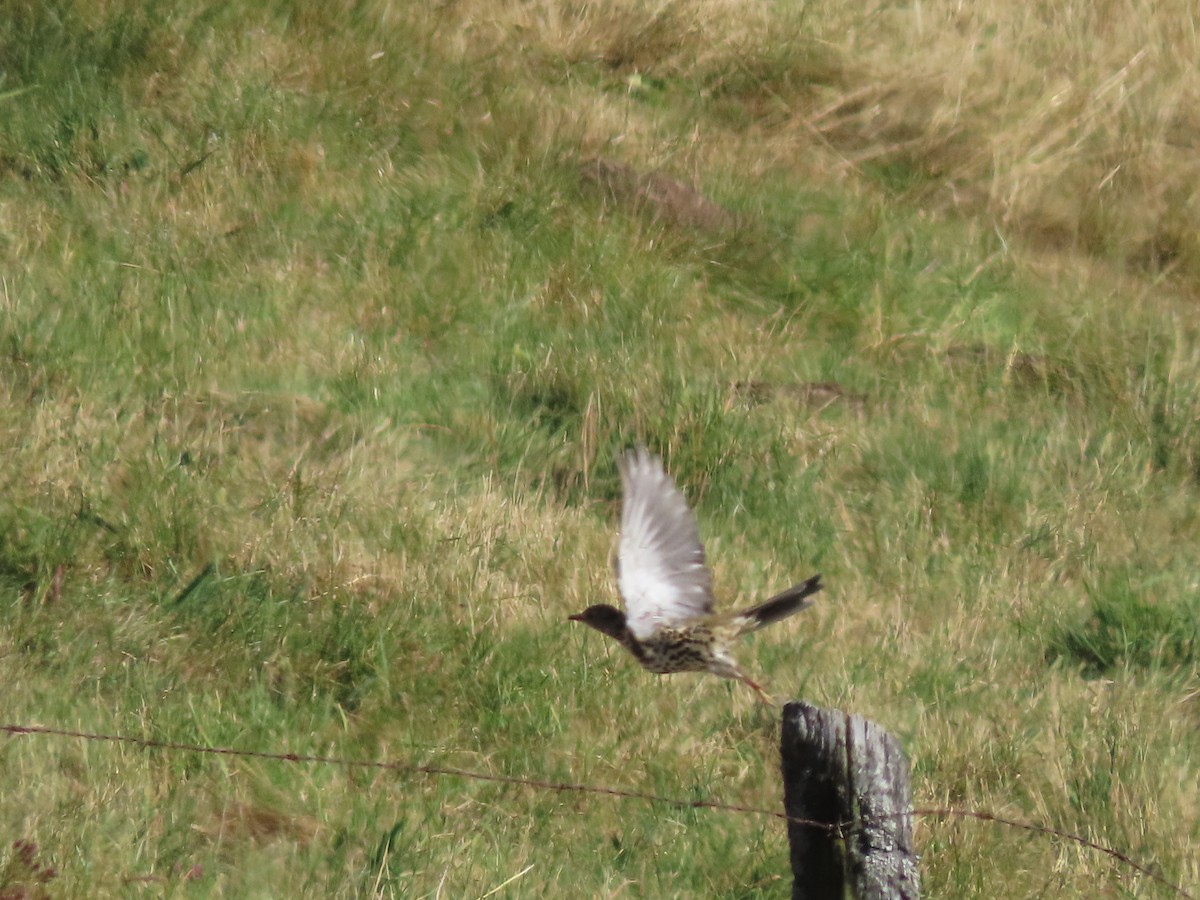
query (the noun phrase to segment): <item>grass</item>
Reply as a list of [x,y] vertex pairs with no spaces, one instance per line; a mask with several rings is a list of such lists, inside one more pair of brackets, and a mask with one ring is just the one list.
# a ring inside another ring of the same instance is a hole
[[[868,715],[899,735],[912,759],[917,805],[962,807],[1061,828],[1117,848],[1195,892],[1200,825],[1196,609],[1198,335],[1193,72],[1193,10],[1173,0],[1117,5],[1129,28],[1077,5],[788,9],[696,0],[659,4],[330,4],[7,3],[0,24],[0,564],[2,720],[178,742],[409,763],[778,808],[777,722],[736,686],[687,676],[658,680],[564,617],[614,593],[609,563],[620,492],[613,455],[638,440],[662,454],[697,510],[722,600],[732,606],[821,570],[828,587],[814,611],[747,642],[743,659],[779,693]],[[783,896],[791,883],[782,828],[769,820],[453,778],[176,753],[29,735],[0,744],[0,894],[16,896]],[[927,897],[1170,896],[1171,892],[1074,845],[980,822],[917,821]],[[686,189],[662,199],[635,176],[606,189],[580,168],[593,158],[695,184],[726,215],[689,219]]]

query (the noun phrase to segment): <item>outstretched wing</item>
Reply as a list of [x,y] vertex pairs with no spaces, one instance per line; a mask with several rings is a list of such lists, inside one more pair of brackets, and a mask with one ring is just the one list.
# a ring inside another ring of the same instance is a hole
[[617,572],[619,589],[625,603],[628,627],[637,638],[646,639],[661,625],[676,625],[691,618],[710,613],[713,607],[712,582],[695,520],[685,501],[658,459],[640,447],[627,452],[618,462],[623,486],[623,500]]

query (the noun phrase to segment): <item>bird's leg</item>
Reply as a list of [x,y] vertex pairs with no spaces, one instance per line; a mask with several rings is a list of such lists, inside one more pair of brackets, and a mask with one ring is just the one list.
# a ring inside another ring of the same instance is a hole
[[776,705],[775,700],[766,692],[762,686],[747,676],[741,675],[741,680],[754,690],[761,701],[772,707]]

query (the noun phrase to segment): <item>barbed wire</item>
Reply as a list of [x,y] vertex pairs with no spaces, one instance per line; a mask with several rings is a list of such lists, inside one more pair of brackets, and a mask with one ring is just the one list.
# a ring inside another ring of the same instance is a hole
[[[665,805],[680,809],[703,809],[736,814],[761,816],[841,835],[851,823],[829,823],[795,817],[776,810],[712,800],[676,798],[642,791],[579,783],[548,781],[529,777],[495,774],[438,765],[389,760],[365,760],[323,755],[219,747],[126,735],[95,733],[47,726],[7,724],[0,726],[0,731],[11,736],[44,735],[129,745],[150,749],[295,763],[382,770],[439,777],[458,777],[470,780],[559,792],[600,795]],[[1193,895],[1149,866],[1138,862],[1123,852],[1068,831],[1000,816],[989,812],[948,807],[913,808],[896,816],[972,819],[1062,839],[1105,855],[1169,889],[1186,900],[1198,900]]]

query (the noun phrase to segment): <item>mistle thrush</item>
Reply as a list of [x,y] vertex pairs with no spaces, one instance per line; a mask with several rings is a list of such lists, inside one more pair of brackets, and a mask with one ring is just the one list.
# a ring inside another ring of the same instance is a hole
[[618,462],[623,488],[623,500],[617,569],[618,587],[627,611],[606,604],[594,605],[569,619],[581,622],[619,641],[647,671],[658,674],[703,671],[746,683],[766,701],[771,702],[765,690],[741,670],[730,652],[736,638],[800,611],[813,603],[808,597],[821,589],[819,574],[761,603],[736,613],[713,614],[712,580],[694,516],[659,460],[640,447],[627,452]]

